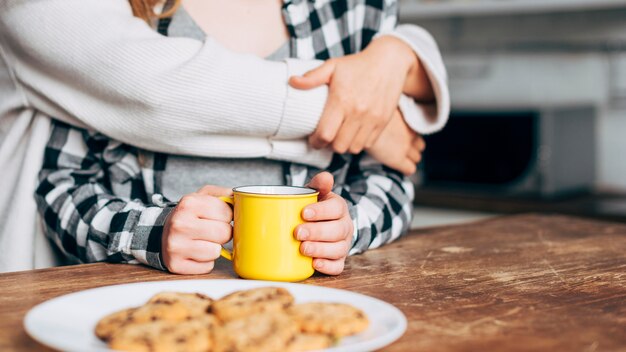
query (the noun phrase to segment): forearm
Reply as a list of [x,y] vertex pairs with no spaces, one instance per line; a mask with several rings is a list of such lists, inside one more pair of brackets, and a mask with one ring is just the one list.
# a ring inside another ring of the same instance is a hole
[[432,36],[423,28],[416,25],[404,24],[398,26],[390,31],[382,32],[377,35],[377,39],[384,39],[385,44],[389,46],[403,63],[406,67],[408,61],[409,67],[403,92],[419,101],[428,101],[434,99],[434,87],[446,86],[447,80],[447,73],[439,50],[436,42]]
[[141,180],[141,170],[132,148],[110,140],[101,135],[89,133],[60,123],[54,123],[44,154],[44,160],[35,194],[39,212],[45,225],[46,233],[68,257],[80,262],[91,262],[100,261],[140,263],[163,269],[160,259],[160,242],[164,221],[175,205],[159,201],[154,197],[149,201],[145,186]]
[[[66,169],[46,174],[36,191],[37,204],[45,226],[46,233],[68,257],[82,263],[99,262],[103,261],[119,263],[140,263],[164,270],[160,255],[161,247],[161,236],[165,220],[174,207],[147,206],[140,202],[119,198],[104,192],[101,186],[93,183],[70,186],[68,182],[59,182],[59,177]],[[49,188],[51,179],[57,182],[53,188]]]
[[436,43],[432,36],[421,27],[413,25],[401,25],[392,30],[381,33],[379,39],[394,39],[394,45],[399,47],[405,61],[410,57],[411,63],[407,72],[403,95],[400,100],[399,107],[406,122],[415,131],[423,135],[434,133],[442,129],[447,122],[450,110],[450,95],[447,83],[447,72]]
[[[436,42],[426,30],[419,26],[407,24],[397,25],[397,18],[396,13],[397,5],[396,1],[390,1],[386,17],[374,39],[370,45],[384,45],[394,47],[388,50],[388,57],[387,64],[402,68],[399,74],[404,76],[403,94],[400,99],[399,107],[406,122],[414,131],[423,135],[430,134],[438,131],[444,127],[447,121],[450,110],[450,96],[447,84],[447,72]],[[381,43],[375,44],[381,39],[386,39]]]
[[410,68],[407,74],[407,78],[403,89],[403,93],[419,102],[433,102],[435,98],[431,82],[423,65],[417,55],[411,51],[410,53],[411,61]]
[[382,35],[371,43],[369,47],[377,47],[378,50],[387,51],[389,58],[387,64],[399,67],[403,67],[402,73],[406,79],[403,88],[403,94],[411,97],[418,102],[432,102],[434,99],[434,92],[429,78],[425,68],[416,52],[404,41],[393,35]]
[[206,148],[216,135],[231,135],[286,139],[304,137],[314,130],[325,102],[326,88],[310,91],[298,91],[287,86],[287,78],[292,75],[298,75],[319,64],[313,61],[269,62],[253,56],[232,53],[210,39],[204,43],[186,38],[166,38],[153,31],[143,21],[133,18],[127,0],[52,0],[42,1],[8,0],[0,3],[0,43],[5,49],[16,79],[28,104],[49,115],[80,126],[88,126],[113,138],[145,149],[175,153],[211,156],[211,148]]

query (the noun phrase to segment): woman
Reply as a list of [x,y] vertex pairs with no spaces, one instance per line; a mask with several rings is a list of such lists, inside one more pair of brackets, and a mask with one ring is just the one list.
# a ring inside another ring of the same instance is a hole
[[[2,146],[0,150],[0,163],[13,173],[3,175],[3,183],[13,191],[4,195],[3,216],[11,210],[21,215],[3,223],[2,248],[15,248],[16,239],[7,237],[6,233],[30,233],[32,208],[25,197],[33,188],[32,182],[49,128],[49,115],[77,125],[87,125],[116,139],[148,149],[173,153],[222,157],[264,157],[276,159],[294,159],[299,157],[290,154],[295,144],[309,158],[308,163],[321,166],[328,161],[328,153],[309,154],[306,146],[291,143],[290,138],[301,137],[313,132],[325,101],[326,90],[302,91],[291,88],[286,84],[288,76],[301,74],[319,63],[315,61],[268,62],[249,55],[235,54],[212,40],[199,41],[161,37],[140,21],[132,20],[129,5],[123,1],[54,1],[33,2],[9,0],[0,5],[1,42],[3,71],[1,89],[11,97],[2,108]],[[17,250],[2,250],[17,256],[5,255],[5,267],[32,265],[32,258]],[[439,91],[439,108],[444,116],[447,105],[446,85],[435,85],[435,92]],[[238,149],[239,137],[256,145],[252,148]],[[300,28],[295,16],[286,16],[288,27]],[[442,70],[429,70],[430,75],[441,75]],[[291,6],[285,5],[283,12],[289,14]],[[21,241],[26,248],[33,245]]]

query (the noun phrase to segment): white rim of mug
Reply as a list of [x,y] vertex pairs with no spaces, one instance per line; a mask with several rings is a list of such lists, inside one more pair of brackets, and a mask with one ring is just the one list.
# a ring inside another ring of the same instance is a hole
[[[234,193],[238,193],[248,195],[260,196],[267,197],[302,197],[316,195],[320,193],[316,190],[308,187],[293,186],[279,185],[246,185],[244,186],[239,186],[232,189]],[[246,188],[259,188],[261,187],[269,187],[282,189],[299,190],[299,193],[265,193],[260,191],[246,190]]]

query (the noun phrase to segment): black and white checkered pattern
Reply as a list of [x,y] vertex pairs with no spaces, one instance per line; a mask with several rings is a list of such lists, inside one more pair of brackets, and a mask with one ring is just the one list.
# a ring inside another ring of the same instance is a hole
[[311,59],[315,58],[323,60],[333,57],[338,57],[358,52],[367,46],[375,34],[392,30],[397,22],[397,1],[391,0],[285,0],[283,6],[283,14],[291,40],[291,54],[302,59]]
[[[39,211],[44,220],[47,234],[73,262],[109,261],[114,262],[143,263],[164,270],[160,254],[161,237],[165,220],[176,204],[165,199],[160,192],[160,181],[168,155],[143,151],[110,139],[97,133],[80,129],[55,121],[46,150],[36,195]],[[413,190],[411,182],[399,173],[383,166],[366,154],[356,155],[336,155],[327,170],[333,174],[335,181],[334,192],[341,195],[348,202],[355,229],[352,255],[394,240],[406,232],[411,221]],[[376,34],[394,29],[397,17],[397,5],[395,0],[284,0],[283,13],[290,35],[291,54],[295,57],[324,59],[341,56],[362,50]],[[321,170],[293,163],[285,165],[285,183],[291,185],[303,185]]]

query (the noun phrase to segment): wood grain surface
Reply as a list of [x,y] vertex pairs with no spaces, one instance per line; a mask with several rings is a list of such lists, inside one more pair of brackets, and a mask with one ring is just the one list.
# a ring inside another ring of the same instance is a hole
[[[409,322],[407,333],[384,351],[536,351],[626,351],[626,225],[560,216],[521,215],[495,219],[462,226],[436,228],[414,231],[396,243],[349,258],[345,272],[337,277],[316,275],[305,283],[360,292],[392,303],[404,312]],[[28,336],[21,325],[25,313],[35,305],[51,298],[89,288],[121,283],[162,280],[207,278],[211,279],[236,278],[228,262],[220,260],[212,274],[200,276],[182,276],[168,274],[140,266],[115,264],[94,264],[12,273],[0,274],[0,351],[45,349]]]

